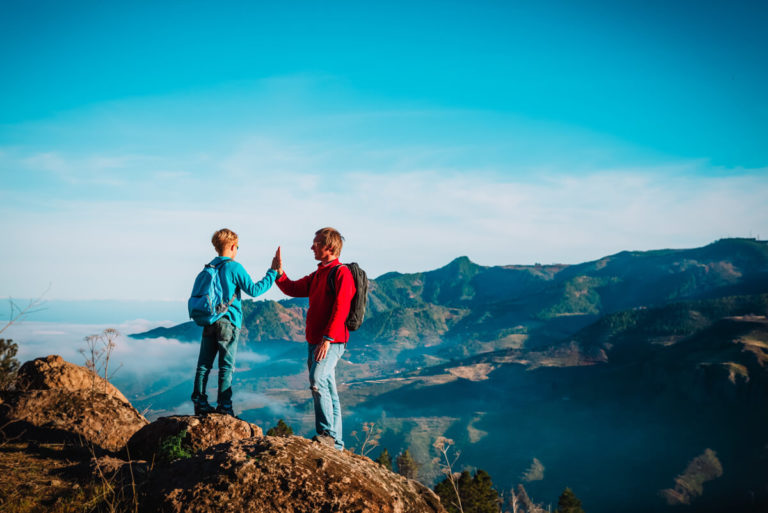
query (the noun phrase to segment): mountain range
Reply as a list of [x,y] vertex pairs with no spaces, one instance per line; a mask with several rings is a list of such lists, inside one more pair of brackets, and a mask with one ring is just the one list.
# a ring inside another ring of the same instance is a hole
[[[415,274],[387,273],[370,281],[369,307],[363,327],[353,334],[338,371],[348,439],[361,422],[376,422],[380,444],[394,452],[408,447],[422,464],[420,479],[431,483],[439,476],[431,444],[438,435],[450,437],[462,452],[459,464],[486,469],[502,489],[523,481],[532,497],[551,500],[566,486],[572,487],[589,511],[638,511],[683,508],[687,511],[758,510],[768,504],[768,261],[768,243],[753,239],[723,239],[700,248],[624,252],[581,264],[480,266],[461,256],[440,269]],[[270,357],[237,377],[236,387],[258,391],[262,402],[247,405],[242,418],[269,423],[277,414],[309,430],[311,412],[304,374],[303,321],[307,304],[303,299],[244,302],[244,343]],[[201,329],[187,323],[134,335],[141,338],[162,337],[198,342]],[[702,461],[717,461],[723,472],[698,475],[687,470]],[[162,393],[174,396],[176,388],[169,386]]]

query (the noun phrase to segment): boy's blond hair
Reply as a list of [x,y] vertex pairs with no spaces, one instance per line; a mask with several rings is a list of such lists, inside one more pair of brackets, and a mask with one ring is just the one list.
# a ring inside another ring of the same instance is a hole
[[234,243],[238,241],[239,239],[238,235],[234,232],[226,228],[222,228],[214,233],[211,240],[213,245],[216,250],[218,254],[221,254],[227,246]]
[[324,247],[329,247],[335,256],[339,256],[342,248],[344,239],[340,232],[334,228],[330,227],[326,227],[319,230],[315,233],[316,236],[320,236],[320,241]]

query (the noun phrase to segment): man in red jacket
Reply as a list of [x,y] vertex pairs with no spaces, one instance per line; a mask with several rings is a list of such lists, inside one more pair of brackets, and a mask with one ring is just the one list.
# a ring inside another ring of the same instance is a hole
[[[309,297],[309,304],[306,320],[306,338],[308,342],[308,360],[309,380],[314,402],[317,436],[312,439],[341,450],[345,447],[342,438],[342,417],[335,377],[335,366],[343,354],[349,337],[346,321],[350,308],[351,301],[356,291],[353,277],[349,269],[338,261],[344,239],[336,229],[328,227],[317,231],[311,247],[315,259],[319,261],[318,269],[312,273],[295,281],[289,279],[282,269],[282,260],[278,251],[278,276],[276,283],[282,292],[291,297]],[[331,289],[329,280],[334,280],[336,293]]]

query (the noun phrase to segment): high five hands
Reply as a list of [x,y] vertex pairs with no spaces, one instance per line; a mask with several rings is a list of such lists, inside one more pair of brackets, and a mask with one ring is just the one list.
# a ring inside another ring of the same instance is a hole
[[278,276],[283,274],[282,264],[281,249],[279,245],[273,258],[271,268],[277,271]]

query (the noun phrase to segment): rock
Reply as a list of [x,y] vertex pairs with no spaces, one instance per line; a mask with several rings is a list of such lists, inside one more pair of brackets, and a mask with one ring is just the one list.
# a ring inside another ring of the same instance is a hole
[[211,414],[204,416],[178,416],[162,417],[145,426],[134,434],[128,442],[127,448],[131,457],[145,459],[151,461],[155,456],[162,442],[169,437],[177,435],[182,431],[187,431],[181,444],[185,449],[194,453],[220,443],[263,435],[262,429],[258,426],[228,415],[218,414]]
[[150,473],[150,464],[145,461],[126,461],[109,456],[103,456],[96,458],[91,458],[88,465],[89,475],[93,477],[95,482],[104,486],[104,503],[109,511],[136,511],[145,484]]
[[38,390],[61,389],[71,391],[92,390],[112,396],[124,402],[129,403],[127,399],[116,387],[86,368],[66,361],[60,355],[50,355],[24,363],[19,370],[16,385],[16,390]]
[[437,496],[424,485],[395,474],[367,458],[344,451],[339,451],[300,437],[291,436],[242,439],[214,446],[188,459],[175,460],[164,472],[153,473],[141,506],[146,511],[185,512],[232,512],[297,513],[314,512],[375,513],[446,513]]
[[92,458],[89,463],[89,469],[92,476],[96,476],[116,487],[133,487],[142,485],[145,482],[150,471],[150,466],[148,462],[141,460],[126,461],[121,459],[109,456],[102,456],[97,458]]
[[57,389],[49,390],[32,390],[14,394],[8,397],[0,412],[0,424],[7,424],[5,431],[10,436],[20,435],[27,440],[37,440],[49,442],[73,442],[84,441],[93,445],[96,450],[118,451],[123,448],[131,436],[139,429],[147,424],[147,420],[129,404],[122,401],[113,396],[98,393],[92,394],[88,391],[72,391]]
[[15,385],[15,391],[4,395],[0,404],[0,425],[4,425],[7,436],[20,436],[27,440],[36,440],[50,442],[85,442],[92,445],[95,450],[117,451],[123,448],[133,434],[149,422],[132,406],[118,389],[87,369],[64,361],[61,356],[52,355],[26,362],[20,369]]

